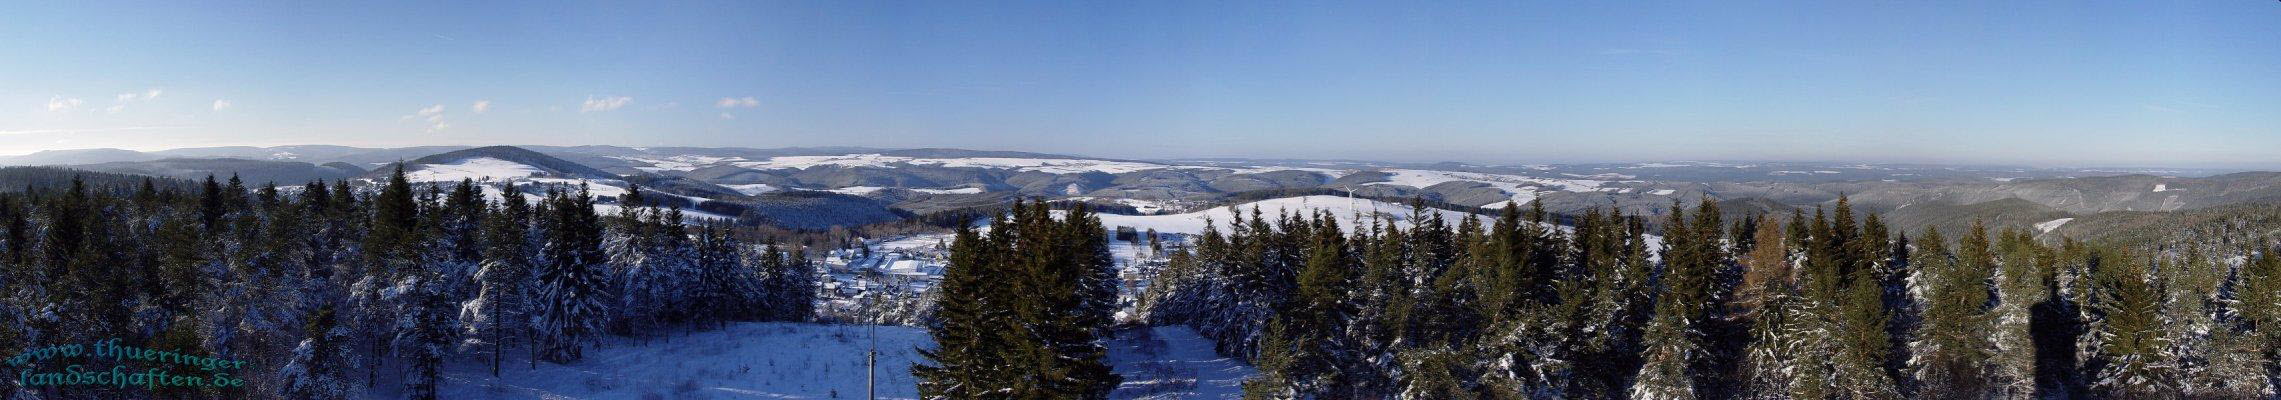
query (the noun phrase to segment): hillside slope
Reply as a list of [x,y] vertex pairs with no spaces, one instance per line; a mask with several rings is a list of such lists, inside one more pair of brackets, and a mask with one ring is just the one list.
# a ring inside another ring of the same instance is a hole
[[1998,200],[1962,205],[1944,203],[1912,204],[1884,214],[1885,222],[1895,229],[1910,235],[1918,235],[1928,227],[1936,228],[1946,236],[1956,238],[1965,234],[1976,220],[1983,222],[1991,234],[2010,228],[2026,229],[2034,233],[2036,224],[2075,216],[2069,213],[2019,198],[2009,198]]
[[[618,175],[534,151],[511,146],[491,146],[445,152],[403,162],[407,176],[416,181],[454,181],[466,179],[542,177],[576,179],[617,179]],[[367,177],[382,178],[393,172],[391,166],[382,166],[373,170]]]

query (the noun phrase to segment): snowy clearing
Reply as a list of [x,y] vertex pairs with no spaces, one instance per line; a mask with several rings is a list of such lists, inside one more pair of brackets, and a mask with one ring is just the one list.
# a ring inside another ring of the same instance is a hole
[[779,191],[783,189],[767,184],[743,184],[741,185],[722,185],[722,186],[746,195],[756,195]]
[[854,186],[825,190],[830,192],[849,195],[862,196],[869,195],[878,191],[886,189],[885,187],[869,186]]
[[689,171],[719,163],[743,160],[745,159],[740,157],[727,157],[696,155],[676,155],[662,158],[636,157],[619,156],[614,158],[651,164],[649,167],[634,167],[637,169],[650,172],[657,172],[670,170],[677,171]]
[[[1605,182],[1595,180],[1542,178],[1512,175],[1492,174],[1431,170],[1401,169],[1382,170],[1390,175],[1385,182],[1375,182],[1370,184],[1405,186],[1422,189],[1438,184],[1455,181],[1467,181],[1488,184],[1510,195],[1510,203],[1525,204],[1535,199],[1540,192],[1549,191],[1587,192],[1598,191]],[[1482,206],[1494,208],[1502,207],[1505,202],[1498,202]]]
[[1173,167],[1168,165],[1151,163],[1096,160],[979,157],[965,158],[919,158],[892,156],[877,154],[848,154],[832,156],[787,156],[773,157],[764,161],[735,161],[730,163],[741,167],[759,169],[802,169],[819,166],[864,167],[888,167],[898,164],[925,165],[953,167],[1008,169],[1054,173],[1060,174],[1090,172],[1121,173]]
[[[636,399],[661,398],[744,399],[771,398],[860,398],[865,392],[864,352],[870,346],[868,326],[773,323],[744,323],[717,330],[684,334],[668,333],[645,344],[624,338],[608,338],[604,347],[588,350],[585,360],[567,366],[541,362],[534,371],[526,359],[512,354],[498,379],[491,376],[488,363],[477,360],[457,360],[446,366],[440,397],[452,399]],[[923,360],[913,348],[929,341],[923,329],[911,327],[877,326],[879,355],[878,386],[882,398],[917,398],[915,383],[908,370],[911,363]],[[371,393],[370,398],[393,398],[392,393]]]
[[477,157],[446,164],[428,164],[421,166],[419,170],[406,172],[406,180],[416,182],[456,182],[465,179],[480,181],[528,177],[544,171],[530,165],[489,157]]
[[1111,394],[1111,398],[1128,399],[1241,399],[1241,382],[1256,373],[1253,368],[1236,359],[1218,356],[1213,349],[1213,343],[1184,326],[1163,326],[1119,332],[1119,337],[1109,342],[1109,361],[1124,380]]
[[922,188],[910,190],[922,193],[935,194],[976,194],[985,192],[982,188],[966,187],[967,188],[944,189],[926,189]]
[[2038,223],[2033,226],[2040,232],[2047,233],[2059,228],[2065,224],[2073,220],[2075,218],[2060,218],[2054,220]]
[[[613,336],[602,348],[588,350],[586,359],[570,366],[540,362],[534,370],[521,354],[509,354],[499,377],[492,378],[487,360],[457,359],[446,365],[440,397],[450,399],[712,399],[861,398],[865,392],[864,352],[871,346],[871,326],[782,323],[739,323],[720,330],[689,333],[669,333],[645,343]],[[1108,343],[1111,366],[1126,379],[1110,397],[1121,399],[1239,398],[1241,381],[1255,372],[1242,362],[1213,354],[1212,343],[1185,327],[1155,327],[1144,330],[1127,330]],[[877,388],[881,398],[902,399],[918,397],[910,366],[924,360],[914,349],[932,345],[922,328],[902,326],[877,326]],[[399,398],[401,386],[384,385],[365,395],[370,399]]]

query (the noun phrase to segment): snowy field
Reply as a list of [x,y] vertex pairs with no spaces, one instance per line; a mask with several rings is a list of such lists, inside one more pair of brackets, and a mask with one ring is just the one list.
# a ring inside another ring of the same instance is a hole
[[[1391,219],[1406,227],[1411,217],[1411,209],[1409,205],[1337,196],[1315,195],[1272,199],[1235,205],[1234,209],[1243,211],[1247,219],[1255,206],[1264,215],[1271,218],[1280,212],[1309,213],[1319,210],[1332,213],[1344,229],[1350,232],[1356,227],[1355,220],[1359,219],[1367,223],[1372,216]],[[1228,223],[1234,219],[1233,211],[1228,207],[1215,207],[1208,210],[1177,214],[1138,216],[1103,214],[1098,215],[1105,227],[1113,229],[1119,226],[1127,226],[1144,232],[1152,228],[1161,233],[1197,234],[1203,231],[1207,219],[1226,233]],[[1428,208],[1427,212],[1441,214],[1452,226],[1470,214],[1462,212]],[[1485,221],[1495,216],[1482,215]]]
[[2038,223],[2033,226],[2041,233],[2047,233],[2059,228],[2072,221],[2075,218],[2061,218]]
[[444,164],[427,164],[418,170],[405,173],[407,180],[415,182],[455,182],[465,180],[487,181],[500,178],[518,178],[529,177],[542,171],[526,164],[489,157],[475,157]]
[[[1488,184],[1508,194],[1511,203],[1526,204],[1537,198],[1540,192],[1555,190],[1574,192],[1585,192],[1598,191],[1607,182],[1594,180],[1538,178],[1525,176],[1430,170],[1390,169],[1383,172],[1391,174],[1387,181],[1371,184],[1408,186],[1421,189],[1447,182],[1464,181]],[[1483,207],[1500,208],[1508,202],[1496,202]]]
[[[744,323],[718,330],[668,335],[643,343],[624,338],[610,338],[602,349],[588,349],[585,360],[568,366],[541,362],[533,371],[525,358],[511,355],[499,379],[490,376],[488,363],[464,358],[448,366],[441,397],[451,399],[701,399],[862,398],[865,386],[864,353],[870,344],[867,326],[770,323]],[[907,366],[922,359],[913,346],[929,342],[924,331],[915,327],[885,326],[877,327],[879,354],[878,384],[882,398],[916,398],[916,388]],[[373,393],[372,399],[394,398],[393,393]]]
[[[586,359],[574,365],[541,364],[531,370],[525,358],[510,354],[501,376],[493,379],[484,360],[459,359],[447,366],[441,397],[448,399],[796,399],[862,398],[865,392],[864,351],[869,347],[868,326],[773,323],[744,323],[713,331],[667,335],[644,343],[612,337],[604,348],[588,350]],[[1214,355],[1211,343],[1184,327],[1160,327],[1124,332],[1110,343],[1110,361],[1126,381],[1111,397],[1122,399],[1238,398],[1241,382],[1254,371],[1239,361]],[[881,325],[877,329],[879,350],[878,388],[881,398],[915,398],[918,393],[908,367],[922,359],[913,348],[931,345],[923,328]],[[394,385],[383,385],[380,390],[366,394],[373,399],[400,398]]]

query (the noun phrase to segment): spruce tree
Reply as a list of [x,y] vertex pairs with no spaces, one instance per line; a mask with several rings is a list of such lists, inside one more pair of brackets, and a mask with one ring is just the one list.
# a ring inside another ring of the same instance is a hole
[[1099,337],[1108,321],[1091,316],[1085,306],[1099,300],[1086,298],[1099,293],[1085,288],[1086,260],[1079,248],[1089,243],[1105,243],[1107,233],[1083,205],[1075,208],[1058,221],[1044,203],[1017,204],[1009,214],[993,219],[991,234],[986,239],[964,230],[953,244],[952,270],[946,272],[935,325],[929,328],[938,341],[938,349],[923,353],[935,363],[913,368],[923,381],[921,392],[950,397],[1104,398],[1120,380],[1105,363],[1106,351]]
[[2094,302],[2099,318],[2093,321],[2089,347],[2097,356],[2093,389],[2104,395],[2116,398],[2152,398],[2176,393],[2183,389],[2178,385],[2175,361],[2169,356],[2170,340],[2163,330],[2161,293],[2149,282],[2152,278],[2148,262],[2126,254],[2109,254],[2103,251],[2092,255],[2097,285]]
[[[2251,364],[2263,366],[2260,370],[2271,371],[2272,365],[2281,360],[2281,346],[2273,345],[2281,342],[2281,255],[2275,255],[2275,249],[2260,242],[2252,255],[2239,269],[2238,278],[2239,285],[2232,305],[2238,320],[2231,328],[2238,341],[2235,345],[2221,350],[2229,355],[2247,358]],[[2281,374],[2251,374],[2263,382],[2262,391],[2269,397],[2281,383],[2274,382]]]
[[1682,210],[1675,201],[1665,225],[1664,269],[1657,285],[1659,290],[1653,318],[1645,333],[1644,364],[1630,392],[1634,399],[1692,399],[1698,397],[1690,368],[1702,350],[1698,335],[1693,330],[1701,305],[1703,288],[1708,282],[1703,269],[1705,260],[1699,231],[1693,228]]
[[541,251],[543,261],[538,267],[540,309],[535,324],[538,330],[540,359],[558,363],[572,363],[582,358],[583,348],[601,328],[602,320],[606,315],[610,288],[603,268],[605,257],[601,248],[601,223],[594,211],[593,197],[583,188],[575,197],[551,192],[547,209],[551,216]]
[[492,371],[496,377],[504,358],[504,350],[514,338],[523,337],[528,328],[529,290],[531,283],[532,246],[530,240],[531,211],[527,201],[511,181],[502,188],[502,200],[497,207],[484,207],[492,212],[482,220],[482,264],[475,277],[479,284],[478,295],[461,319],[478,322],[469,324],[468,335],[482,338],[490,346]]
[[1344,333],[1354,312],[1351,299],[1354,263],[1344,238],[1331,216],[1318,215],[1310,222],[1316,225],[1309,258],[1298,275],[1292,308],[1284,313],[1285,334],[1298,336],[1284,341],[1299,346],[1287,370],[1281,372],[1300,392],[1325,397],[1345,397],[1354,395],[1358,383],[1354,379],[1360,368],[1352,347],[1353,340]]
[[1000,352],[1005,346],[996,330],[1004,316],[1004,293],[990,280],[999,276],[996,246],[968,226],[959,225],[951,244],[949,261],[938,290],[935,319],[927,328],[935,344],[934,349],[918,349],[932,364],[913,365],[913,375],[918,378],[921,397],[932,398],[976,398],[1001,396],[1009,375],[1007,361]]
[[[1996,305],[1989,311],[1990,336],[1993,346],[1991,379],[1993,396],[2018,399],[2035,397],[2037,388],[2036,379],[2037,348],[2035,337],[2033,307],[2051,295],[2046,292],[2044,271],[2048,270],[2049,257],[2042,254],[2042,249],[2026,231],[2006,230],[1997,242],[1995,271]],[[1968,236],[1965,244],[1967,257],[1977,257],[1971,243],[1977,239]]]
[[349,363],[347,330],[340,327],[334,310],[328,307],[319,310],[309,321],[304,330],[305,337],[294,349],[290,361],[282,367],[279,374],[282,381],[277,395],[284,398],[324,400],[337,400],[351,398],[352,391],[345,374],[356,366]]
[[1855,226],[1848,198],[1841,196],[1835,204],[1828,240],[1819,242],[1835,268],[1824,272],[1839,274],[1830,277],[1837,280],[1828,300],[1835,303],[1836,341],[1837,347],[1832,358],[1832,381],[1841,397],[1860,399],[1900,398],[1901,394],[1892,372],[1888,370],[1890,340],[1885,330],[1889,322],[1884,310],[1883,289],[1874,274],[1884,265],[1882,254],[1888,245],[1881,227],[1874,222]]
[[1926,282],[1923,328],[1911,350],[1913,357],[1910,362],[1915,379],[1923,383],[1925,389],[1918,394],[1932,398],[1983,398],[1992,395],[1991,373],[1995,372],[1990,362],[1995,348],[1989,338],[1992,326],[1985,308],[1990,303],[1988,283],[1994,271],[1985,230],[1976,224],[1961,243],[1962,252],[1954,253],[1947,250],[1945,239],[1938,231],[1930,228],[1923,234],[1911,264],[1919,267]]

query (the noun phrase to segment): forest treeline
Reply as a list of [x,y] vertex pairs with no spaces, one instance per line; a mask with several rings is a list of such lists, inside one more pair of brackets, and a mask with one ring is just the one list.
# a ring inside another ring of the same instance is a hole
[[965,224],[958,225],[950,247],[950,260],[937,293],[935,310],[927,325],[936,348],[920,350],[929,363],[912,366],[922,397],[956,399],[1104,399],[1122,380],[1108,364],[1104,343],[1117,308],[1118,280],[1105,229],[1087,204],[1069,205],[1064,216],[1047,202],[1018,202],[989,220],[989,233],[979,233]]
[[2065,241],[2045,245],[2023,230],[1895,233],[1875,215],[1857,215],[1842,197],[1831,209],[1723,220],[1715,202],[1704,200],[1689,212],[1676,204],[1659,225],[1616,212],[1587,211],[1566,228],[1549,224],[1542,207],[1507,206],[1497,219],[1448,221],[1428,211],[1411,221],[1355,220],[1345,232],[1335,214],[1241,214],[1176,251],[1140,301],[1149,323],[1192,325],[1223,353],[1249,360],[1262,372],[1243,387],[1251,398],[1549,399],[1554,398],[1724,399],[2079,398],[2266,398],[2274,395],[2276,344],[2281,341],[2281,269],[2271,238],[2209,240],[2134,248]]
[[[510,353],[530,362],[574,362],[604,334],[643,338],[740,321],[811,319],[816,292],[814,268],[802,251],[747,244],[719,223],[686,224],[679,209],[627,207],[604,213],[583,187],[550,187],[534,202],[513,185],[493,195],[471,182],[414,186],[399,169],[388,181],[362,188],[343,182],[249,188],[236,178],[181,184],[72,181],[0,194],[0,348],[12,353],[35,347],[121,338],[120,344],[245,361],[242,388],[148,388],[133,385],[19,386],[14,378],[0,383],[0,392],[11,398],[238,398],[343,399],[374,390],[395,390],[410,398],[434,398],[445,358],[476,358],[502,369]],[[49,371],[62,365],[26,365],[10,368]],[[621,204],[641,204],[635,190]]]

